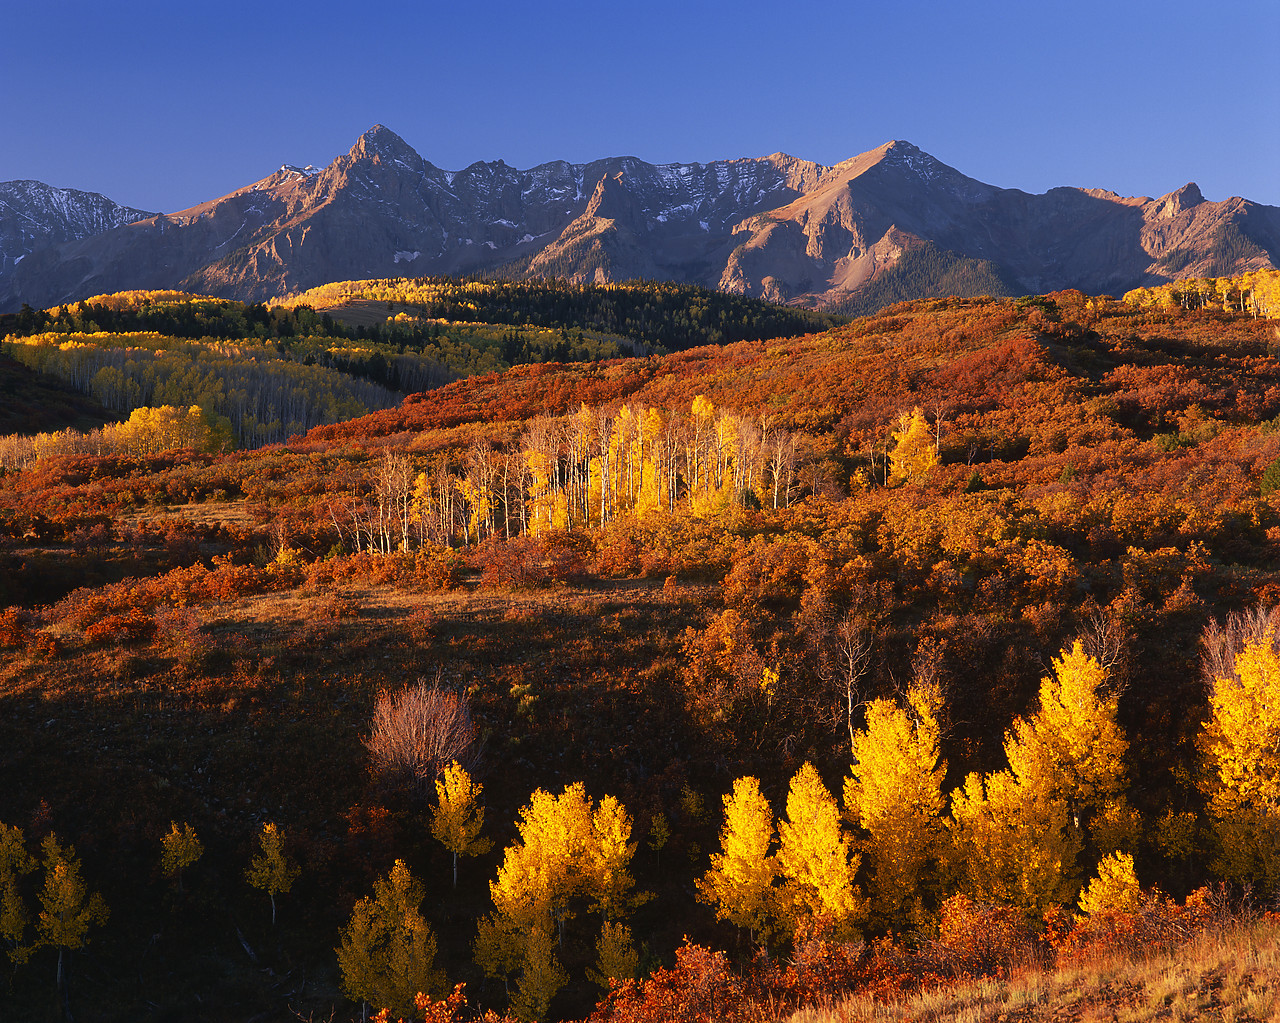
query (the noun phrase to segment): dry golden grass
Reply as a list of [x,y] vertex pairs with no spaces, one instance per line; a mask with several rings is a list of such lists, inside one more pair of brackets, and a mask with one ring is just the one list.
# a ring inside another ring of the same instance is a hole
[[248,509],[248,500],[241,499],[233,501],[212,501],[153,507],[120,516],[120,521],[128,525],[136,526],[144,523],[152,527],[172,520],[179,519],[203,525],[215,525],[234,526],[246,529],[255,525],[255,521]]
[[803,1010],[790,1017],[788,1023],[983,1023],[1083,1023],[1212,1020],[1227,1023],[1269,1023],[1280,1020],[1280,920],[1276,916],[1210,931],[1169,955],[1134,961],[1121,959],[1082,964],[1073,969],[1050,971],[1029,970],[1004,981],[989,978],[917,993],[899,1001],[882,1002],[860,996],[834,1005]]

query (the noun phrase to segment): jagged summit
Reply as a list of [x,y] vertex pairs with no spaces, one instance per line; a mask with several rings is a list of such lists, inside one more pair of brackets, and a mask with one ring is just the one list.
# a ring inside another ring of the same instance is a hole
[[119,205],[101,194],[51,186],[35,180],[23,179],[0,183],[0,279],[34,253],[44,248],[101,234],[126,224],[156,215],[149,212]]
[[958,285],[945,268],[964,263],[970,284],[981,292],[1021,294],[1073,287],[1111,294],[1178,275],[1201,273],[1214,261],[1224,231],[1237,230],[1249,244],[1236,247],[1241,270],[1275,265],[1280,256],[1280,210],[1239,199],[1209,203],[1193,183],[1159,199],[1123,198],[1102,189],[1059,187],[1040,195],[989,185],[961,173],[907,140],[895,139],[830,167],[779,152],[766,157],[655,164],[627,155],[580,163],[552,161],[524,170],[494,159],[451,171],[437,169],[388,127],[376,123],[322,170],[286,164],[258,182],[167,217],[121,208],[79,214],[74,230],[32,232],[25,217],[51,223],[71,193],[31,182],[0,185],[0,312],[25,302],[46,307],[93,294],[136,288],[178,288],[257,301],[331,281],[401,275],[408,252],[416,275],[498,272],[510,276],[553,276],[582,281],[617,281],[637,277],[685,281],[775,300],[844,307],[886,275],[894,275],[910,252],[928,243],[936,276],[913,275],[905,297]]
[[392,130],[380,124],[375,124],[360,136],[348,154],[352,159],[371,158],[379,157],[392,160],[411,158],[421,163],[420,155]]

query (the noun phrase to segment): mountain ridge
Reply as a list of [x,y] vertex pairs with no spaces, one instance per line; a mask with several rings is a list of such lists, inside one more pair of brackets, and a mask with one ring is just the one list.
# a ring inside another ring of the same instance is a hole
[[324,169],[288,166],[224,196],[169,214],[143,214],[80,237],[52,237],[12,264],[0,260],[0,311],[70,302],[93,294],[138,288],[176,288],[255,302],[336,280],[441,274],[563,277],[586,284],[637,278],[671,279],[765,299],[822,308],[840,305],[895,268],[907,250],[931,243],[949,260],[981,260],[1014,290],[1041,292],[1071,286],[1098,293],[1156,284],[1182,276],[1275,267],[1280,256],[1280,210],[1237,197],[1210,203],[1193,182],[1156,199],[1064,186],[1037,195],[991,185],[967,176],[907,141],[897,139],[829,167],[782,153],[706,163],[652,164],[627,155],[578,164],[554,160],[523,171],[498,161],[478,161],[457,172],[435,167],[388,127],[375,124]]

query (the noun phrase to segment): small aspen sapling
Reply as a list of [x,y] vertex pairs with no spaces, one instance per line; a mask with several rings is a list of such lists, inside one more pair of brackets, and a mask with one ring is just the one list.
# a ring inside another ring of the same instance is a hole
[[605,921],[596,945],[597,957],[596,968],[588,971],[588,980],[607,990],[611,987],[612,982],[635,979],[639,964],[639,955],[634,946],[631,930],[624,924]]
[[555,940],[549,929],[536,926],[528,935],[525,941],[522,970],[516,992],[511,1001],[511,1009],[518,1019],[529,1022],[545,1018],[553,998],[568,982],[568,976],[556,956],[554,949]]
[[162,838],[161,870],[168,877],[174,879],[178,893],[183,893],[183,871],[194,864],[202,855],[203,847],[196,834],[194,827],[186,822],[181,827],[175,822],[171,822],[171,828]]
[[1133,913],[1141,906],[1141,893],[1134,866],[1133,855],[1118,852],[1107,856],[1099,864],[1097,877],[1092,880],[1081,894],[1078,904],[1082,912],[1091,916],[1106,911]]
[[44,887],[39,896],[41,908],[37,925],[37,945],[55,947],[58,951],[56,985],[65,1006],[67,995],[64,982],[64,953],[84,947],[90,926],[105,924],[110,912],[99,893],[88,893],[80,874],[80,866],[73,847],[62,848],[55,835],[49,834],[42,843],[44,878]]
[[457,887],[458,856],[478,856],[488,852],[492,846],[492,840],[480,835],[484,820],[484,808],[477,803],[484,786],[473,782],[466,770],[455,760],[444,768],[441,778],[436,780],[435,785],[438,801],[432,812],[431,828],[433,836],[451,852],[453,857],[453,888]]
[[660,812],[652,817],[646,843],[655,852],[655,867],[660,868],[660,855],[671,836],[671,830],[666,815]]
[[273,928],[276,921],[276,909],[275,894],[288,893],[300,872],[300,868],[285,856],[283,850],[283,836],[274,823],[266,822],[263,826],[258,838],[261,852],[253,858],[246,872],[246,879],[252,886],[267,891],[271,902]]

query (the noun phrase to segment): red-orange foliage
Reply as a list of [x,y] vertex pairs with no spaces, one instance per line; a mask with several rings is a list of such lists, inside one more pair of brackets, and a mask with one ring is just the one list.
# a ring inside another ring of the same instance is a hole
[[0,647],[22,647],[27,644],[32,626],[34,622],[34,616],[29,612],[17,607],[10,607],[0,613]]
[[84,629],[85,640],[93,644],[134,643],[150,640],[157,632],[157,625],[153,616],[137,607],[124,612],[108,614]]
[[366,552],[339,556],[314,562],[305,568],[305,583],[312,589],[325,584],[391,585],[400,589],[430,591],[451,589],[460,584],[462,576],[462,560],[456,552],[443,549],[424,548],[415,552],[383,555]]
[[936,972],[950,976],[1006,975],[1011,968],[1032,962],[1040,949],[1022,910],[1009,906],[976,903],[961,893],[945,901],[941,908],[938,940],[927,943],[922,952],[932,963]]
[[1133,913],[1116,910],[1106,910],[1086,916],[1076,916],[1061,907],[1049,911],[1045,917],[1045,936],[1062,966],[1085,959],[1116,957],[1137,957],[1173,950],[1189,941],[1212,924],[1226,919],[1225,899],[1206,888],[1201,888],[1189,894],[1181,906],[1157,890],[1142,892],[1140,907]]
[[[464,1019],[474,1019],[479,1023],[518,1023],[515,1019],[506,1015],[499,1017],[491,1010],[486,1011],[481,1017],[466,1012],[468,1003],[464,993],[465,983],[458,983],[451,994],[441,1001],[434,1001],[426,994],[419,992],[415,999],[415,1016],[410,1020],[399,1019],[399,1023],[459,1023]],[[382,1009],[372,1019],[371,1023],[394,1023],[388,1009]]]
[[587,575],[587,567],[595,552],[593,542],[586,534],[555,531],[537,537],[519,536],[506,540],[496,537],[488,538],[473,551],[470,558],[472,565],[480,569],[482,585],[495,588],[514,589],[539,587],[554,583],[578,581]]
[[687,943],[676,951],[675,966],[660,969],[643,981],[626,981],[614,987],[588,1019],[593,1023],[668,1023],[674,1019],[690,1023],[735,1023],[753,1018],[746,1000],[746,984],[730,969],[726,953]]

